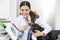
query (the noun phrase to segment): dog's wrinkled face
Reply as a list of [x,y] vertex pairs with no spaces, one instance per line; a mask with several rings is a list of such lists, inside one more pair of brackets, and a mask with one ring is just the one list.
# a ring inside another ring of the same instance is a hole
[[31,31],[35,33],[35,30],[43,31],[44,30],[41,26],[37,24],[33,24],[31,27]]

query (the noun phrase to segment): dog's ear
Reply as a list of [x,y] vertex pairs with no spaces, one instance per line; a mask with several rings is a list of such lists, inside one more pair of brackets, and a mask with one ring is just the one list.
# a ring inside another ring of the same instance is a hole
[[32,25],[31,26],[31,31],[34,32],[35,32],[35,30],[43,31],[45,29],[43,28],[39,25],[38,24],[34,24]]
[[39,30],[39,28],[38,24],[32,24],[31,27],[31,31],[35,33],[35,30]]

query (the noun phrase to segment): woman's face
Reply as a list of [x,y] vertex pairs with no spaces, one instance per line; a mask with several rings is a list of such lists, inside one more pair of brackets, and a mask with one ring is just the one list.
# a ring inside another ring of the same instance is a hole
[[29,7],[25,5],[26,6],[21,6],[20,11],[21,14],[24,18],[28,18],[30,12],[30,8]]

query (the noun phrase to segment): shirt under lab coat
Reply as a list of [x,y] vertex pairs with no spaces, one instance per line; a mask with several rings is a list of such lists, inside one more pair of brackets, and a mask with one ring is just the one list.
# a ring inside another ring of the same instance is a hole
[[[23,40],[27,40],[28,32],[28,31],[30,28],[30,26],[29,26],[27,21],[24,19],[22,15],[20,15],[20,16],[13,20],[12,23],[14,23],[18,29],[21,29],[22,25],[25,25],[29,28],[25,30],[24,33],[18,31],[18,37],[19,37]],[[44,21],[40,18],[39,18],[37,19],[36,19],[35,23],[39,24],[40,26],[44,28],[45,29],[41,32],[45,33],[46,36],[51,30],[51,27]]]

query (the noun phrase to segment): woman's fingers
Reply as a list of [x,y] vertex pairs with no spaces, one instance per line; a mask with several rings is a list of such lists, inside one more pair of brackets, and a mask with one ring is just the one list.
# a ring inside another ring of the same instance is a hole
[[43,32],[38,31],[40,30],[36,30],[35,29],[36,33],[32,32],[32,35],[37,36],[35,37],[43,36]]
[[35,32],[41,32],[39,30],[35,30]]
[[27,26],[24,26],[25,31],[27,28]]
[[25,31],[27,28],[26,24],[25,26],[24,24],[21,29],[21,30]]

